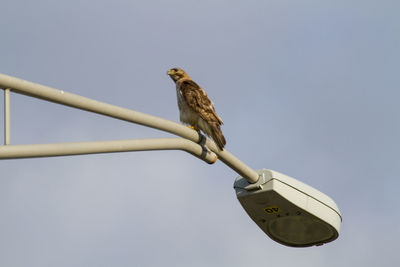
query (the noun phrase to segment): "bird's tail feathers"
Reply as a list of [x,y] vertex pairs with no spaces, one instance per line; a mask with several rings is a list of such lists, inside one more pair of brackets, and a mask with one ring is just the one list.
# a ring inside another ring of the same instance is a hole
[[211,136],[215,143],[217,144],[218,148],[222,151],[225,145],[226,145],[226,141],[219,126],[212,126],[211,129]]

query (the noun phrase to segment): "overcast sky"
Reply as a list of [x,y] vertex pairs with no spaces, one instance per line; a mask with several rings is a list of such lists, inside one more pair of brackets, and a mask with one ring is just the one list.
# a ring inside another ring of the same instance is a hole
[[[400,2],[395,0],[279,1],[188,0],[150,1],[87,1],[3,0],[1,4],[0,29],[0,73],[6,74],[112,104],[172,120],[178,121],[175,86],[165,72],[172,67],[181,67],[208,92],[225,124],[222,129],[227,140],[227,149],[254,169],[268,168],[286,174],[312,186],[330,196],[337,204],[343,217],[339,239],[320,247],[290,248],[270,240],[246,214],[238,202],[232,186],[237,174],[221,162],[209,165],[186,153],[177,151],[144,152],[0,161],[0,266],[261,266],[395,266],[399,261],[398,249],[400,212],[399,104],[400,64]],[[169,137],[166,133],[12,93],[11,144],[19,144]]]

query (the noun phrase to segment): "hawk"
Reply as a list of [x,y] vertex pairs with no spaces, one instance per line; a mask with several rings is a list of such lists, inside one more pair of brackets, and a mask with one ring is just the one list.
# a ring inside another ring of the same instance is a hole
[[224,148],[226,141],[223,135],[220,126],[224,123],[216,113],[212,102],[207,95],[205,91],[186,74],[182,69],[176,68],[172,68],[167,73],[176,84],[177,100],[180,113],[180,121],[190,125],[197,131],[202,130],[207,135],[212,138],[220,150]]

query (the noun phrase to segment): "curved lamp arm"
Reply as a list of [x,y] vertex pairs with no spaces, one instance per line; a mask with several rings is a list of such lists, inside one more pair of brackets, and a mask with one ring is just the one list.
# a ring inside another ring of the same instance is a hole
[[[172,121],[117,106],[105,103],[49,87],[2,74],[0,74],[0,87],[8,91],[8,89],[13,92],[76,108],[100,114],[122,120],[139,124],[164,131],[177,135],[196,143],[201,143],[203,139],[199,133],[180,124]],[[205,145],[212,151],[227,165],[251,183],[255,183],[259,178],[259,174],[226,150],[220,151],[217,147],[214,142],[207,138],[205,138]]]

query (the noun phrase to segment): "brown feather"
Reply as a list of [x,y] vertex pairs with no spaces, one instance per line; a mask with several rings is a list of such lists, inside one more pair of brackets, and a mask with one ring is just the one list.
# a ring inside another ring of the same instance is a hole
[[217,127],[211,127],[211,136],[215,143],[216,143],[220,150],[224,150],[223,149],[226,144],[226,141],[219,126],[215,126]]

